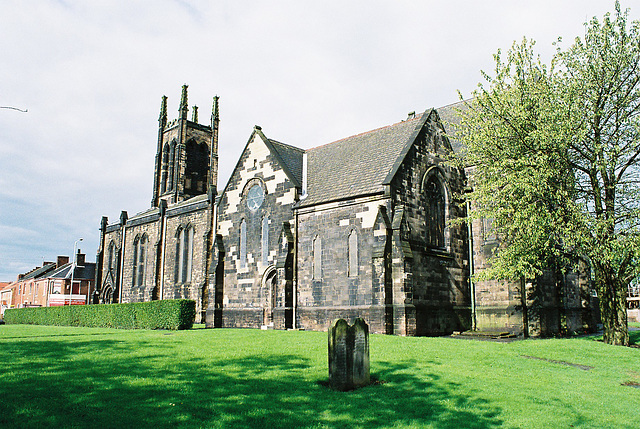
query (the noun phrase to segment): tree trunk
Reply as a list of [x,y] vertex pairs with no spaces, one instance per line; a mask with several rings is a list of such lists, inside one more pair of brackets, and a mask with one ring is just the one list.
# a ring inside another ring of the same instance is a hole
[[599,297],[601,315],[604,331],[603,341],[607,344],[629,346],[629,341],[626,304],[626,288],[622,281],[616,277],[614,270],[599,266],[595,266],[595,271],[596,285]]

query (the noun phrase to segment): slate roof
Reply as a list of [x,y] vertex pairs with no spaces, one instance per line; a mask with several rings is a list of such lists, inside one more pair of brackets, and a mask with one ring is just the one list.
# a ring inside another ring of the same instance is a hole
[[467,109],[468,100],[463,100],[437,109],[438,114],[447,134],[452,147],[455,153],[460,153],[464,148],[456,136],[456,131],[453,125],[457,125],[461,122],[460,111],[463,111]]
[[[83,279],[88,280],[94,279],[95,273],[96,263],[89,263],[85,262],[83,266],[76,265],[73,276],[75,280],[79,280]],[[59,268],[50,275],[49,278],[61,278],[66,279],[71,277],[71,267],[72,263],[67,263]]]
[[56,267],[56,263],[50,263],[43,265],[43,267],[40,267],[33,270],[20,279],[21,281],[23,280],[34,279],[42,276]]
[[303,164],[303,155],[305,151],[302,149],[292,146],[270,139],[268,140],[284,165],[283,168],[287,168],[291,176],[293,176],[294,185],[301,186],[302,182]]
[[411,144],[431,111],[431,109],[414,118],[308,150],[307,197],[299,203],[299,208],[325,202],[340,200],[365,195],[384,192],[383,183]]
[[[303,180],[303,154],[307,154],[307,197],[298,202],[297,207],[304,207],[327,202],[344,200],[360,196],[377,194],[384,192],[384,185],[390,182],[417,136],[434,109],[430,109],[413,118],[391,125],[356,135],[331,143],[311,149],[305,150],[267,138],[257,126],[253,130],[261,136],[295,186],[301,187]],[[460,122],[460,117],[456,110],[465,107],[465,100],[435,110],[445,128],[454,151],[459,152],[464,149],[453,133],[453,128],[447,124]]]

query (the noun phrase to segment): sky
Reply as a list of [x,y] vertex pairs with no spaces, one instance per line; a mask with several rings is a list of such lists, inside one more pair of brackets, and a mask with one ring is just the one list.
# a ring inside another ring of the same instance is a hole
[[[200,122],[208,124],[213,96],[220,95],[219,189],[223,189],[255,125],[260,125],[267,137],[306,149],[400,121],[409,114],[458,102],[458,91],[467,99],[482,80],[481,70],[493,71],[493,54],[525,38],[533,39],[544,62],[554,54],[553,42],[561,35],[565,47],[584,32],[584,22],[614,10],[612,0],[479,1],[388,0],[258,1],[151,0],[145,1],[3,0],[0,22],[0,281],[10,281],[58,255],[72,255],[75,242],[90,262],[95,261],[102,215],[117,223],[122,209],[131,216],[150,207],[161,96],[167,95],[169,120],[177,117],[182,84],[189,84],[189,105],[198,105]],[[632,19],[640,19],[640,5],[622,2]]]

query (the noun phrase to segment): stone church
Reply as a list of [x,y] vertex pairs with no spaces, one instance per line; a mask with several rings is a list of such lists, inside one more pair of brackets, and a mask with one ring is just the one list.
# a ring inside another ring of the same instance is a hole
[[499,240],[490,232],[490,221],[454,225],[450,221],[466,215],[460,196],[466,189],[468,172],[443,164],[445,155],[460,145],[446,136],[445,125],[456,117],[454,106],[428,110],[387,126],[306,150],[269,138],[259,126],[254,127],[228,182],[221,188],[217,188],[219,111],[218,98],[214,96],[210,124],[200,124],[195,106],[190,120],[187,89],[184,85],[177,119],[167,121],[167,97],[161,103],[151,208],[130,218],[124,210],[116,223],[102,219],[94,302],[106,303],[185,298],[196,300],[199,320],[211,327],[232,327],[325,330],[334,318],[365,318],[372,332],[402,335],[439,335],[471,329],[547,334],[558,333],[561,319],[576,332],[591,328],[595,320],[588,272],[542,276],[525,284],[493,281],[473,282],[473,272],[482,269]]

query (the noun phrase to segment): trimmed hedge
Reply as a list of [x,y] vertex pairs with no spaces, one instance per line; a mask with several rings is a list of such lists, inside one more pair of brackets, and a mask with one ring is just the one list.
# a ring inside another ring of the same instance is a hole
[[7,324],[27,324],[65,326],[99,327],[129,329],[191,329],[195,320],[195,301],[183,299],[184,300],[161,300],[138,303],[82,305],[9,309],[5,311],[4,319]]

